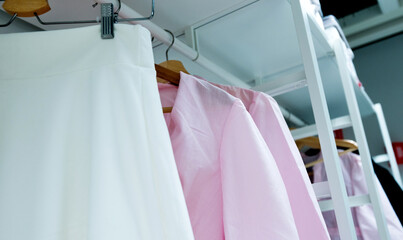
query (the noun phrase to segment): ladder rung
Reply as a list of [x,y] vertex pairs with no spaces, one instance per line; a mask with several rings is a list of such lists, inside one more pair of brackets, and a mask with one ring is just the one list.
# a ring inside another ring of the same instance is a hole
[[[354,196],[352,196],[348,198],[350,207],[355,207],[364,205],[369,204],[371,203],[370,198],[368,194],[364,195]],[[334,209],[333,201],[330,199],[328,200],[323,200],[318,202],[321,210],[323,212],[330,211]]]

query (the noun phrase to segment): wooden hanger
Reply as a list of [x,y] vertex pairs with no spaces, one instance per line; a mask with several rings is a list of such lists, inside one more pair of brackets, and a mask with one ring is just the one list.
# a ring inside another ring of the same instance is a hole
[[[170,83],[176,86],[178,86],[180,81],[180,72],[183,72],[189,74],[188,72],[181,61],[175,60],[169,60],[156,65],[155,63],[155,67],[157,75],[157,82],[164,83]],[[163,113],[168,113],[172,112],[172,107],[163,107]]]
[[[338,153],[339,157],[350,152],[352,152],[358,149],[358,144],[351,140],[340,139],[336,139],[336,146],[338,147],[347,148],[347,149],[343,151]],[[300,149],[305,146],[310,147],[316,149],[321,149],[319,138],[315,137],[309,137],[307,138],[301,139],[296,141],[297,147]],[[323,158],[322,158],[304,165],[306,166],[304,167],[308,168],[313,166],[318,163],[323,162]]]
[[[156,64],[155,65],[156,72],[157,78],[157,82],[162,83],[170,83],[176,86],[178,86],[179,85],[180,73],[178,73],[174,71]],[[168,113],[172,112],[173,107],[163,107],[163,113]]]
[[[174,34],[170,31],[166,29],[165,29],[171,36],[172,40],[171,44],[168,47],[165,53],[166,57],[166,61],[159,64],[155,64],[155,67],[157,75],[157,82],[164,83],[170,83],[176,86],[178,86],[180,81],[180,72],[183,72],[189,74],[189,73],[186,69],[181,61],[175,60],[168,60],[168,55],[169,51],[174,44],[175,40],[175,38]],[[163,107],[163,113],[168,113],[172,112],[172,107]]]
[[37,15],[41,15],[51,10],[47,0],[5,0],[3,7],[5,11],[12,15],[16,13],[18,17],[31,17],[35,16],[34,13],[37,13]]
[[184,66],[182,62],[178,60],[168,60],[163,62],[162,62],[159,64],[158,65],[165,68],[169,69],[178,73],[181,72],[183,72],[189,74],[189,73],[185,67]]
[[175,60],[169,60],[159,64],[155,64],[155,68],[157,73],[157,81],[159,82],[166,83],[170,83],[174,85],[178,86],[180,81],[180,72],[183,72],[189,74],[185,67],[184,66],[181,61]]
[[157,81],[160,82],[165,83],[169,83],[173,84],[177,86],[179,85],[180,77],[180,72],[183,72],[189,74],[189,73],[186,69],[181,61],[175,60],[167,60],[169,59],[168,54],[170,49],[171,49],[175,42],[175,35],[170,31],[166,29],[164,30],[169,33],[171,36],[172,41],[170,45],[168,47],[165,53],[166,59],[166,61],[161,63],[157,65],[155,65],[155,67],[157,74]]

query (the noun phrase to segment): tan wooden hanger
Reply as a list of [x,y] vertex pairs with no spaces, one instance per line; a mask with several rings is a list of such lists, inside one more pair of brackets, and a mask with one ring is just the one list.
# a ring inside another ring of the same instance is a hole
[[[181,61],[175,60],[168,60],[168,53],[170,49],[173,45],[175,41],[175,37],[173,33],[168,30],[164,30],[171,34],[172,38],[172,41],[166,51],[166,61],[159,64],[155,64],[155,67],[157,75],[157,82],[164,83],[170,83],[176,86],[178,86],[180,81],[180,72],[183,72],[189,74],[189,73],[186,69]],[[172,107],[163,107],[163,113],[168,113],[172,112]]]
[[[157,73],[157,82],[164,83],[170,83],[176,86],[178,86],[180,81],[180,72],[188,73],[181,61],[175,60],[169,60],[159,64],[155,64],[155,68]],[[163,113],[168,113],[172,112],[173,107],[163,107]]]
[[35,17],[34,13],[37,13],[37,15],[41,15],[51,10],[47,0],[5,0],[3,7],[5,11],[12,15],[15,14],[20,17]]
[[[351,140],[340,139],[336,139],[336,146],[339,147],[347,148],[347,149],[343,151],[338,153],[339,157],[350,152],[352,152],[358,149],[358,144]],[[300,139],[296,141],[297,146],[300,150],[303,146],[310,147],[316,149],[321,149],[319,138],[315,137],[307,137],[309,138]],[[304,167],[308,168],[313,166],[318,163],[323,162],[323,158],[322,158],[304,165],[306,166]]]
[[155,68],[157,73],[157,81],[163,83],[170,83],[174,85],[178,86],[180,81],[180,72],[188,73],[181,61],[175,60],[169,60],[159,64],[155,64]]

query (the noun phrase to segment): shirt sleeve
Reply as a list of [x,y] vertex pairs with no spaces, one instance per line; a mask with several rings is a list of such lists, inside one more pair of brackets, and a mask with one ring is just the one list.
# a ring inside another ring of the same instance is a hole
[[297,229],[300,239],[310,240],[315,239],[326,240],[330,240],[327,228],[314,191],[300,153],[297,147],[285,120],[277,103],[273,98],[263,93],[258,93],[253,104],[248,109],[257,127],[261,133],[276,162],[286,188]]
[[241,102],[237,101],[233,105],[224,127],[221,143],[220,154],[222,180],[223,202],[224,228],[226,239],[231,240],[252,239],[273,239],[280,240],[299,239],[285,187],[275,162],[265,142],[249,114]]

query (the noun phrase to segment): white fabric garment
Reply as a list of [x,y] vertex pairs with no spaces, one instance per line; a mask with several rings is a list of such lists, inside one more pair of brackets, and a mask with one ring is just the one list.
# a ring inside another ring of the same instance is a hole
[[351,79],[359,86],[362,87],[362,83],[361,83],[356,71],[353,61],[354,57],[354,54],[349,45],[336,19],[332,16],[328,16],[325,20],[327,27],[325,31],[328,42],[332,45],[334,45],[337,40],[342,39],[345,44],[345,48],[346,46],[344,53],[346,57],[346,64],[350,74]]
[[134,240],[186,240],[194,239],[173,155],[169,136],[163,116],[156,82],[150,35],[148,31],[140,26],[122,25],[115,26],[115,39],[103,41],[100,36],[100,25],[91,27],[58,31],[1,35],[0,41],[0,239],[9,240]]
[[318,26],[320,26],[324,31],[324,26],[322,18],[322,12],[320,4],[321,3],[317,0],[302,0],[301,3],[302,6],[307,13],[317,22]]

